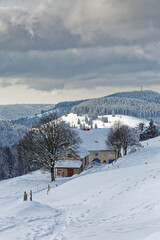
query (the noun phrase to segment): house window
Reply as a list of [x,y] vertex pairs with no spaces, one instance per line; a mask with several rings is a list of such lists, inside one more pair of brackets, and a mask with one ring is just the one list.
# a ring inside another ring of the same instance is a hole
[[70,153],[68,154],[68,158],[71,158],[72,157]]
[[95,157],[98,157],[98,153],[95,153]]

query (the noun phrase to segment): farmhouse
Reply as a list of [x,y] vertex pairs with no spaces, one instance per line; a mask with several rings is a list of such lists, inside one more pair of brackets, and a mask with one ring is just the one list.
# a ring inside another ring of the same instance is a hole
[[102,164],[104,163],[111,164],[115,159],[116,161],[115,156],[115,152],[110,150],[99,150],[95,151],[90,151],[89,160],[90,165],[92,163],[100,163]]
[[109,164],[113,162],[115,159],[115,152],[107,147],[106,142],[107,137],[109,132],[109,129],[103,128],[99,129],[93,129],[89,131],[85,131],[81,130],[79,132],[80,136],[83,141],[82,146],[86,148],[90,153],[89,157],[89,164],[96,163],[101,163],[101,164],[105,163]]
[[115,159],[115,152],[107,147],[105,142],[107,138],[108,132],[110,130],[102,128],[104,129],[93,129],[89,131],[80,130],[80,129],[77,130],[82,140],[83,141],[81,145],[75,148],[72,148],[68,149],[67,153],[58,160],[55,166],[56,172],[56,176],[70,177],[72,175],[81,173],[84,169],[86,165],[98,163],[98,164],[102,164],[104,163],[108,164],[112,163]]

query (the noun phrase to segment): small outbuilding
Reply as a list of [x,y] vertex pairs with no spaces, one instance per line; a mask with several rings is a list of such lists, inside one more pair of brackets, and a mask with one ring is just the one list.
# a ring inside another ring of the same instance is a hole
[[89,158],[90,152],[89,152],[84,148],[81,146],[77,146],[75,147],[69,148],[65,155],[63,156],[61,156],[60,160],[59,158],[55,165],[56,175],[56,176],[69,177],[70,177],[75,174],[79,174],[84,170],[85,166],[89,164]]
[[83,170],[82,165],[83,164],[81,160],[58,160],[55,166],[56,171],[56,175],[59,176],[66,177],[70,177],[74,175],[75,174],[80,174],[82,171]]

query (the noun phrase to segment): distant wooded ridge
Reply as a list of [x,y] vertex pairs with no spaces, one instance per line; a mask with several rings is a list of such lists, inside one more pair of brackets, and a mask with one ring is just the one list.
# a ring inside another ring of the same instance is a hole
[[119,114],[142,118],[149,120],[153,119],[155,123],[156,122],[159,123],[160,121],[160,94],[156,92],[150,91],[135,91],[133,92],[126,92],[118,93],[104,97],[90,100],[73,107],[71,111],[74,113],[78,115],[83,115],[87,114],[91,119],[96,119],[97,117],[98,116],[114,114]]
[[31,125],[38,121],[37,115],[42,114],[49,111],[56,110],[58,111],[60,115],[64,115],[71,112],[80,115],[88,114],[90,118],[95,119],[97,116],[111,114],[120,114],[142,118],[149,120],[152,118],[155,122],[160,123],[160,93],[148,90],[149,91],[143,91],[121,92],[109,95],[104,97],[98,98],[81,100],[77,101],[69,101],[61,102],[55,105],[53,104],[27,104],[5,105],[0,105],[0,119],[7,120],[13,120],[13,123],[21,124],[26,125]]

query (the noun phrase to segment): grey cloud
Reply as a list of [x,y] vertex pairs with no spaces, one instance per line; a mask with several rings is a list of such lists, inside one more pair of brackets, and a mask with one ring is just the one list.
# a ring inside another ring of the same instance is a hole
[[[75,88],[94,87],[97,85],[114,85],[119,84],[114,79],[119,79],[121,85],[126,84],[126,73],[129,86],[131,84],[132,76],[129,77],[129,73],[131,75],[135,74],[139,79],[143,77],[139,76],[142,72],[153,72],[159,72],[159,64],[156,60],[139,56],[139,50],[137,54],[136,47],[131,49],[120,47],[116,49],[104,48],[96,48],[98,49],[91,48],[83,50],[76,49],[48,52],[30,52],[25,54],[21,53],[13,53],[8,56],[4,54],[0,54],[0,61],[4,63],[0,67],[1,76],[8,78],[21,78],[20,82],[31,88],[47,91],[51,91],[54,89],[69,88]],[[142,78],[146,85],[147,83],[148,79]],[[137,84],[134,80],[132,85]],[[160,82],[157,78],[157,84]],[[121,78],[117,77],[121,75]],[[18,84],[16,82],[12,84]]]
[[[122,47],[118,47],[116,48],[95,48],[77,49],[73,49],[57,51],[46,51],[48,52],[40,51],[33,51],[25,53],[16,53],[18,52],[7,54],[4,52],[0,54],[0,60],[2,63],[0,66],[1,75],[8,76],[15,76],[19,74],[24,74],[30,76],[32,74],[41,78],[47,77],[50,78],[53,76],[53,78],[69,78],[85,74],[89,72],[95,72],[99,71],[106,70],[112,71],[112,67],[115,72],[120,72],[131,71],[130,65],[135,65],[134,71],[138,70],[139,68],[143,70],[148,69],[158,68],[158,64],[155,59],[149,58],[148,55],[140,55],[136,52],[136,48]],[[120,67],[113,67],[118,66]]]
[[[160,6],[159,0],[134,1],[128,0],[105,0],[101,1],[93,0],[63,0],[59,1],[51,0],[29,0],[25,1],[15,0],[3,0],[0,4],[0,71],[1,85],[6,86],[17,84],[24,84],[31,88],[46,91],[50,91],[54,89],[91,87],[114,85],[137,85],[139,80],[151,86],[150,78],[155,84],[159,84],[159,54],[160,36],[159,28],[160,18],[159,12]],[[14,82],[13,79],[19,79]]]
[[[133,1],[121,1],[117,0],[111,1],[104,1],[86,0],[76,1],[68,0],[67,5],[65,0],[57,2],[52,0],[40,1],[27,1],[23,8],[22,2],[18,1],[17,6],[13,8],[13,2],[15,5],[17,1],[13,1],[11,7],[8,0],[8,8],[0,8],[0,21],[4,28],[2,35],[5,37],[1,39],[1,45],[3,49],[16,50],[31,50],[38,49],[45,50],[64,49],[78,47],[84,47],[102,45],[104,46],[116,44],[118,42],[130,44],[133,42],[145,43],[150,41],[151,39],[155,41],[160,38],[159,27],[160,18],[159,13],[160,3],[156,0],[150,1],[152,0],[141,1],[137,0]],[[33,5],[37,3],[36,7]]]

